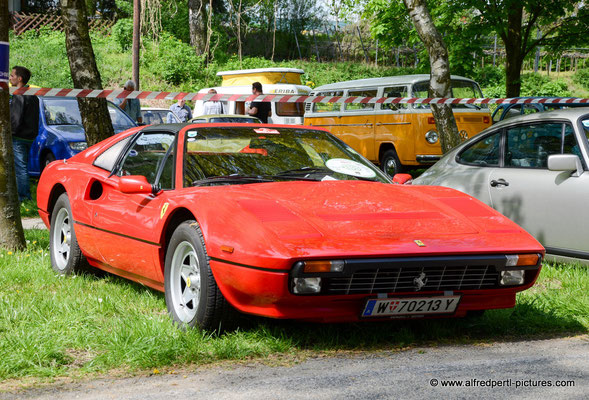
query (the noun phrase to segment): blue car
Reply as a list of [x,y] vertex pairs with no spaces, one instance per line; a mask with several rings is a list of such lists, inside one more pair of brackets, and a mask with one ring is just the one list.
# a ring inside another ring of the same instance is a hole
[[[87,148],[86,138],[78,105],[77,98],[49,97],[39,97],[39,104],[40,113],[39,120],[39,132],[31,147],[28,164],[29,176],[39,176],[46,165],[57,159],[67,159]],[[115,133],[121,132],[137,125],[125,112],[111,102],[107,101],[109,112]]]
[[[588,107],[588,104],[572,103],[538,103],[516,104],[500,104],[495,110],[492,116],[493,123],[495,123],[510,118],[534,113],[554,110],[579,107]],[[521,97],[520,99],[529,99],[540,98],[542,97]],[[559,97],[553,97],[549,100],[555,100],[560,99]]]

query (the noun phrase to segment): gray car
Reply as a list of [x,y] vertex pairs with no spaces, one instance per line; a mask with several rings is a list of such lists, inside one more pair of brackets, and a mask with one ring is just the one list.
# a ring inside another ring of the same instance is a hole
[[577,108],[533,114],[509,119],[496,124],[453,149],[438,162],[414,181],[413,184],[447,186],[467,193],[499,211],[517,223],[539,240],[553,259],[564,261],[581,260],[584,264],[589,264],[589,209],[586,204],[589,199],[589,109]]

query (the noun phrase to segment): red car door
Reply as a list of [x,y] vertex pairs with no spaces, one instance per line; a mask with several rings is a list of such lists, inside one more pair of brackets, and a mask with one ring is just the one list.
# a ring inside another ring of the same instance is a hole
[[169,204],[169,193],[173,186],[173,171],[175,135],[171,133],[151,132],[141,134],[122,159],[117,175],[110,178],[115,184],[123,176],[136,175],[145,176],[149,183],[161,185],[163,190],[156,194],[136,193],[123,193],[117,184],[104,185],[105,194],[94,203],[92,225],[97,229],[96,244],[100,251],[102,261],[117,273],[124,275],[132,274],[142,276],[156,282],[163,282],[163,273],[159,266],[162,218]]

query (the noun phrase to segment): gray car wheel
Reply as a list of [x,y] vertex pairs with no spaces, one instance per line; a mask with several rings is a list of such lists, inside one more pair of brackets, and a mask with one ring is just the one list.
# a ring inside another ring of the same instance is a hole
[[62,193],[56,202],[51,216],[50,235],[50,251],[52,268],[61,275],[68,275],[81,272],[87,270],[87,262],[78,245],[73,224],[74,223],[69,199],[66,193]]
[[211,270],[201,230],[196,221],[185,221],[177,227],[171,238],[166,255],[164,277],[165,298],[168,311],[174,321],[184,327],[197,327],[207,330],[225,330],[234,322],[231,316],[234,311],[220,291]]

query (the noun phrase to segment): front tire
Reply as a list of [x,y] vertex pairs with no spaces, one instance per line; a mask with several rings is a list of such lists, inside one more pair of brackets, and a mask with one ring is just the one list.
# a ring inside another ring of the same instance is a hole
[[389,150],[385,151],[380,162],[382,171],[386,174],[391,178],[396,174],[403,172],[404,168],[400,162],[396,152],[393,148]]
[[164,277],[165,298],[168,311],[173,320],[179,325],[189,327],[198,327],[205,330],[214,330],[221,331],[227,329],[235,320],[232,316],[234,311],[220,291],[211,270],[201,230],[197,222],[192,220],[184,222],[178,226],[172,235],[166,255]]
[[68,275],[82,272],[87,270],[87,262],[78,245],[73,224],[74,224],[70,203],[67,193],[63,193],[59,197],[53,209],[50,228],[50,251],[52,268],[61,275]]

